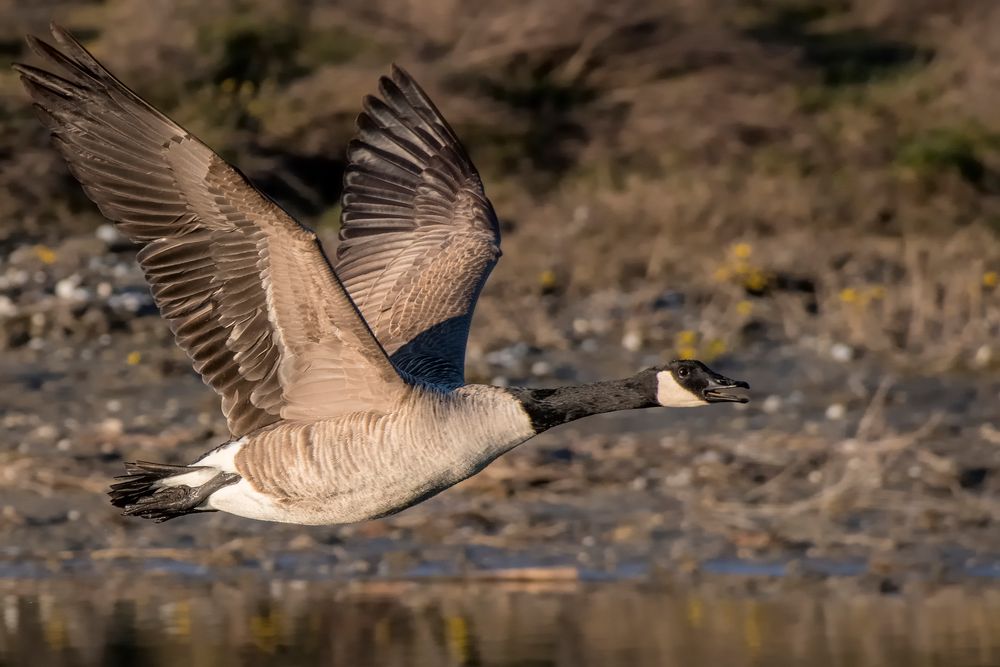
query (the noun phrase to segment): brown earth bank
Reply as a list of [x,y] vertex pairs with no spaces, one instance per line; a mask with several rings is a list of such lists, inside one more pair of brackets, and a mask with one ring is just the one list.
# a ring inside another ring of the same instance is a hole
[[395,517],[362,525],[319,529],[261,524],[221,515],[190,517],[157,526],[117,516],[102,493],[125,459],[187,462],[227,437],[216,400],[192,372],[151,303],[133,254],[72,182],[33,116],[13,74],[0,67],[0,553],[9,572],[61,572],[165,561],[200,567],[302,568],[347,575],[454,574],[522,565],[572,567],[589,576],[712,572],[756,562],[759,573],[850,574],[878,586],[997,573],[1000,472],[1000,120],[999,5],[989,0],[861,0],[619,3],[526,0],[480,9],[459,2],[188,2],[141,4],[121,1],[25,3],[0,1],[0,65],[24,58],[22,33],[42,34],[52,17],[76,31],[120,77],[207,141],[334,246],[344,149],[362,98],[394,59],[418,77],[470,147],[503,222],[505,254],[480,301],[470,345],[469,381],[552,384],[628,373],[676,357],[697,357],[753,384],[755,401],[745,409],[631,413],[595,418],[558,429],[526,445],[453,490]]
[[[502,295],[488,296],[477,319],[469,363],[470,379],[496,383],[547,385],[627,374],[698,347],[721,372],[751,381],[755,400],[747,407],[716,406],[702,410],[650,410],[595,417],[550,431],[502,458],[476,477],[400,515],[359,525],[319,528],[260,523],[220,514],[187,517],[161,525],[120,517],[103,494],[124,460],[142,459],[184,463],[229,438],[214,395],[193,372],[149,301],[128,249],[112,252],[95,236],[70,238],[40,261],[37,248],[13,253],[6,271],[31,273],[7,322],[10,343],[0,362],[3,397],[0,496],[3,500],[1,568],[9,574],[98,573],[108,568],[158,566],[210,572],[244,568],[341,576],[463,576],[510,567],[572,567],[583,577],[731,574],[800,579],[851,576],[892,588],[908,582],[997,575],[1000,451],[996,415],[1000,378],[988,371],[899,369],[874,353],[822,339],[782,340],[769,322],[745,326],[732,353],[692,329],[664,342],[663,322],[694,320],[699,306],[687,292],[651,293],[606,290],[580,300],[540,293],[526,302],[546,314],[543,334],[524,324],[525,338],[539,344],[496,342],[489,335],[515,324],[492,313]],[[22,314],[26,332],[13,334]],[[65,273],[77,276],[70,291]]]

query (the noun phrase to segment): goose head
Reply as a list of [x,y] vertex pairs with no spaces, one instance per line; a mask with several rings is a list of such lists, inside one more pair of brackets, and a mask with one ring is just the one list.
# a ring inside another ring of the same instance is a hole
[[746,381],[733,380],[713,371],[700,361],[694,360],[675,360],[656,371],[656,400],[659,405],[666,407],[693,407],[725,402],[746,403],[750,400],[740,389],[749,390],[749,385]]

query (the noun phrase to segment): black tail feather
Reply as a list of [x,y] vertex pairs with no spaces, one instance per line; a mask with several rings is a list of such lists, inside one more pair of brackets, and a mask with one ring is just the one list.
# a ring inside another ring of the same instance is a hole
[[126,475],[116,476],[115,480],[122,480],[111,485],[109,495],[114,506],[124,508],[157,491],[154,487],[155,483],[164,478],[193,470],[186,466],[171,465],[144,461],[125,462]]
[[211,493],[240,479],[238,475],[220,472],[206,483],[194,488],[185,485],[164,486],[157,483],[163,479],[201,469],[197,466],[181,466],[142,461],[125,463],[126,474],[115,478],[119,481],[111,485],[109,492],[112,504],[123,509],[123,516],[138,516],[160,522],[195,512],[212,511],[198,508]]

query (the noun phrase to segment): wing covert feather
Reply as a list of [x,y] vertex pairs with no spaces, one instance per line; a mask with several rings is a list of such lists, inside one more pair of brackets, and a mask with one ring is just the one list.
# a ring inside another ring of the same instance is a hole
[[137,256],[158,307],[198,373],[220,395],[231,433],[237,437],[281,419],[313,419],[363,409],[391,409],[407,388],[331,268],[314,233],[298,224],[203,143],[145,102],[114,77],[66,31],[53,25],[52,32],[59,49],[32,37],[28,44],[49,64],[59,67],[63,76],[23,64],[15,66],[55,144],[86,193],[124,235],[142,246]]
[[379,97],[367,97],[358,120],[358,137],[349,146],[340,237],[336,265],[337,272],[377,338],[398,368],[424,381],[447,386],[463,384],[465,350],[474,306],[485,281],[500,255],[499,226],[476,169],[452,129],[417,83],[399,67],[393,67],[391,76],[380,79]]

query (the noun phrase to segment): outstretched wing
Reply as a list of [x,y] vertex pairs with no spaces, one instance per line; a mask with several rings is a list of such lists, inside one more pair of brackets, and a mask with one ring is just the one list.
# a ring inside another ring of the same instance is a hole
[[239,436],[280,419],[313,419],[361,409],[390,409],[407,388],[370,331],[331,268],[314,234],[297,223],[204,144],[137,96],[114,77],[65,30],[52,25],[52,33],[61,50],[29,36],[29,44],[45,61],[62,69],[62,77],[24,64],[15,66],[62,155],[88,195],[125,236],[142,245],[138,257],[160,311],[203,379],[219,393],[232,435]]
[[380,78],[380,98],[368,96],[358,120],[359,136],[349,145],[340,239],[336,262],[337,272],[377,338],[398,368],[424,381],[452,387],[464,383],[465,351],[473,310],[483,284],[500,255],[498,222],[475,168],[459,140],[428,97],[408,74],[394,65],[390,77]]

